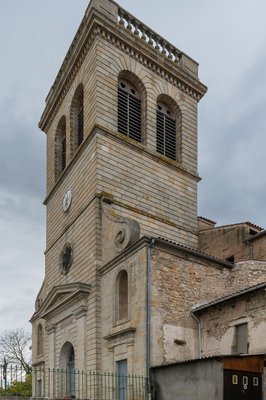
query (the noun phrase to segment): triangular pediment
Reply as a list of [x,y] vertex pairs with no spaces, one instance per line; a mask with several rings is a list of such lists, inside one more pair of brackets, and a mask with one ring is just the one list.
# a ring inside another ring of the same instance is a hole
[[46,319],[50,315],[59,312],[61,308],[65,307],[67,303],[72,303],[78,301],[79,299],[87,297],[89,294],[91,289],[91,285],[82,283],[78,281],[77,283],[73,283],[58,285],[54,286],[49,293],[43,303],[38,312],[39,317]]

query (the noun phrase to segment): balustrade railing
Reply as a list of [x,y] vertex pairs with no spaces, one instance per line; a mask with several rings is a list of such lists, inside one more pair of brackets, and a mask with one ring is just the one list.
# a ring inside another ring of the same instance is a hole
[[160,36],[155,32],[148,27],[125,10],[119,7],[118,10],[118,23],[130,32],[137,37],[141,39],[154,49],[167,58],[173,62],[178,64],[183,53],[175,47],[169,42],[165,39]]

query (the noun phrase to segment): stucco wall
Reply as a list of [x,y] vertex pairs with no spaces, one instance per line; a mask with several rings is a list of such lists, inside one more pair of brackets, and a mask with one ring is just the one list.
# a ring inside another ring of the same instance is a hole
[[218,400],[223,400],[223,363],[216,361],[209,361],[205,360],[181,365],[174,365],[167,367],[156,368],[152,370],[155,387],[155,400],[171,400],[175,399],[182,400],[201,400],[205,399]]
[[264,353],[266,348],[265,338],[266,322],[266,297],[265,288],[234,299],[221,304],[211,307],[206,310],[199,313],[199,317],[201,322],[202,332],[202,340],[203,356],[207,356],[221,354],[231,354],[236,343],[235,330],[236,325],[244,323],[248,323],[248,333],[249,353]]

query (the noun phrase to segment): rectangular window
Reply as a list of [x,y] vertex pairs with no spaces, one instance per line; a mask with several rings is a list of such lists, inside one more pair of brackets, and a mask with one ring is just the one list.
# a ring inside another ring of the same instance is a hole
[[248,325],[249,324],[245,323],[236,326],[236,353],[239,354],[239,353],[246,354],[248,353]]

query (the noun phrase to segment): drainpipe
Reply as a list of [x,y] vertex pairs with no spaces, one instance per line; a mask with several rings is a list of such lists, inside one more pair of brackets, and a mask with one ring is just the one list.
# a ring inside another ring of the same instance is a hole
[[150,363],[151,353],[151,329],[150,325],[151,319],[151,303],[150,299],[151,291],[151,280],[150,273],[151,253],[151,249],[154,243],[154,238],[151,238],[150,242],[147,248],[147,256],[146,273],[147,277],[146,298],[146,370],[147,378],[148,396],[148,400],[151,400],[151,380],[150,367],[151,361]]
[[198,354],[199,352],[198,356],[200,360],[202,357],[202,347],[201,342],[202,344],[201,333],[201,324],[199,319],[194,315],[193,311],[192,309],[191,314],[192,318],[197,322],[198,326]]

